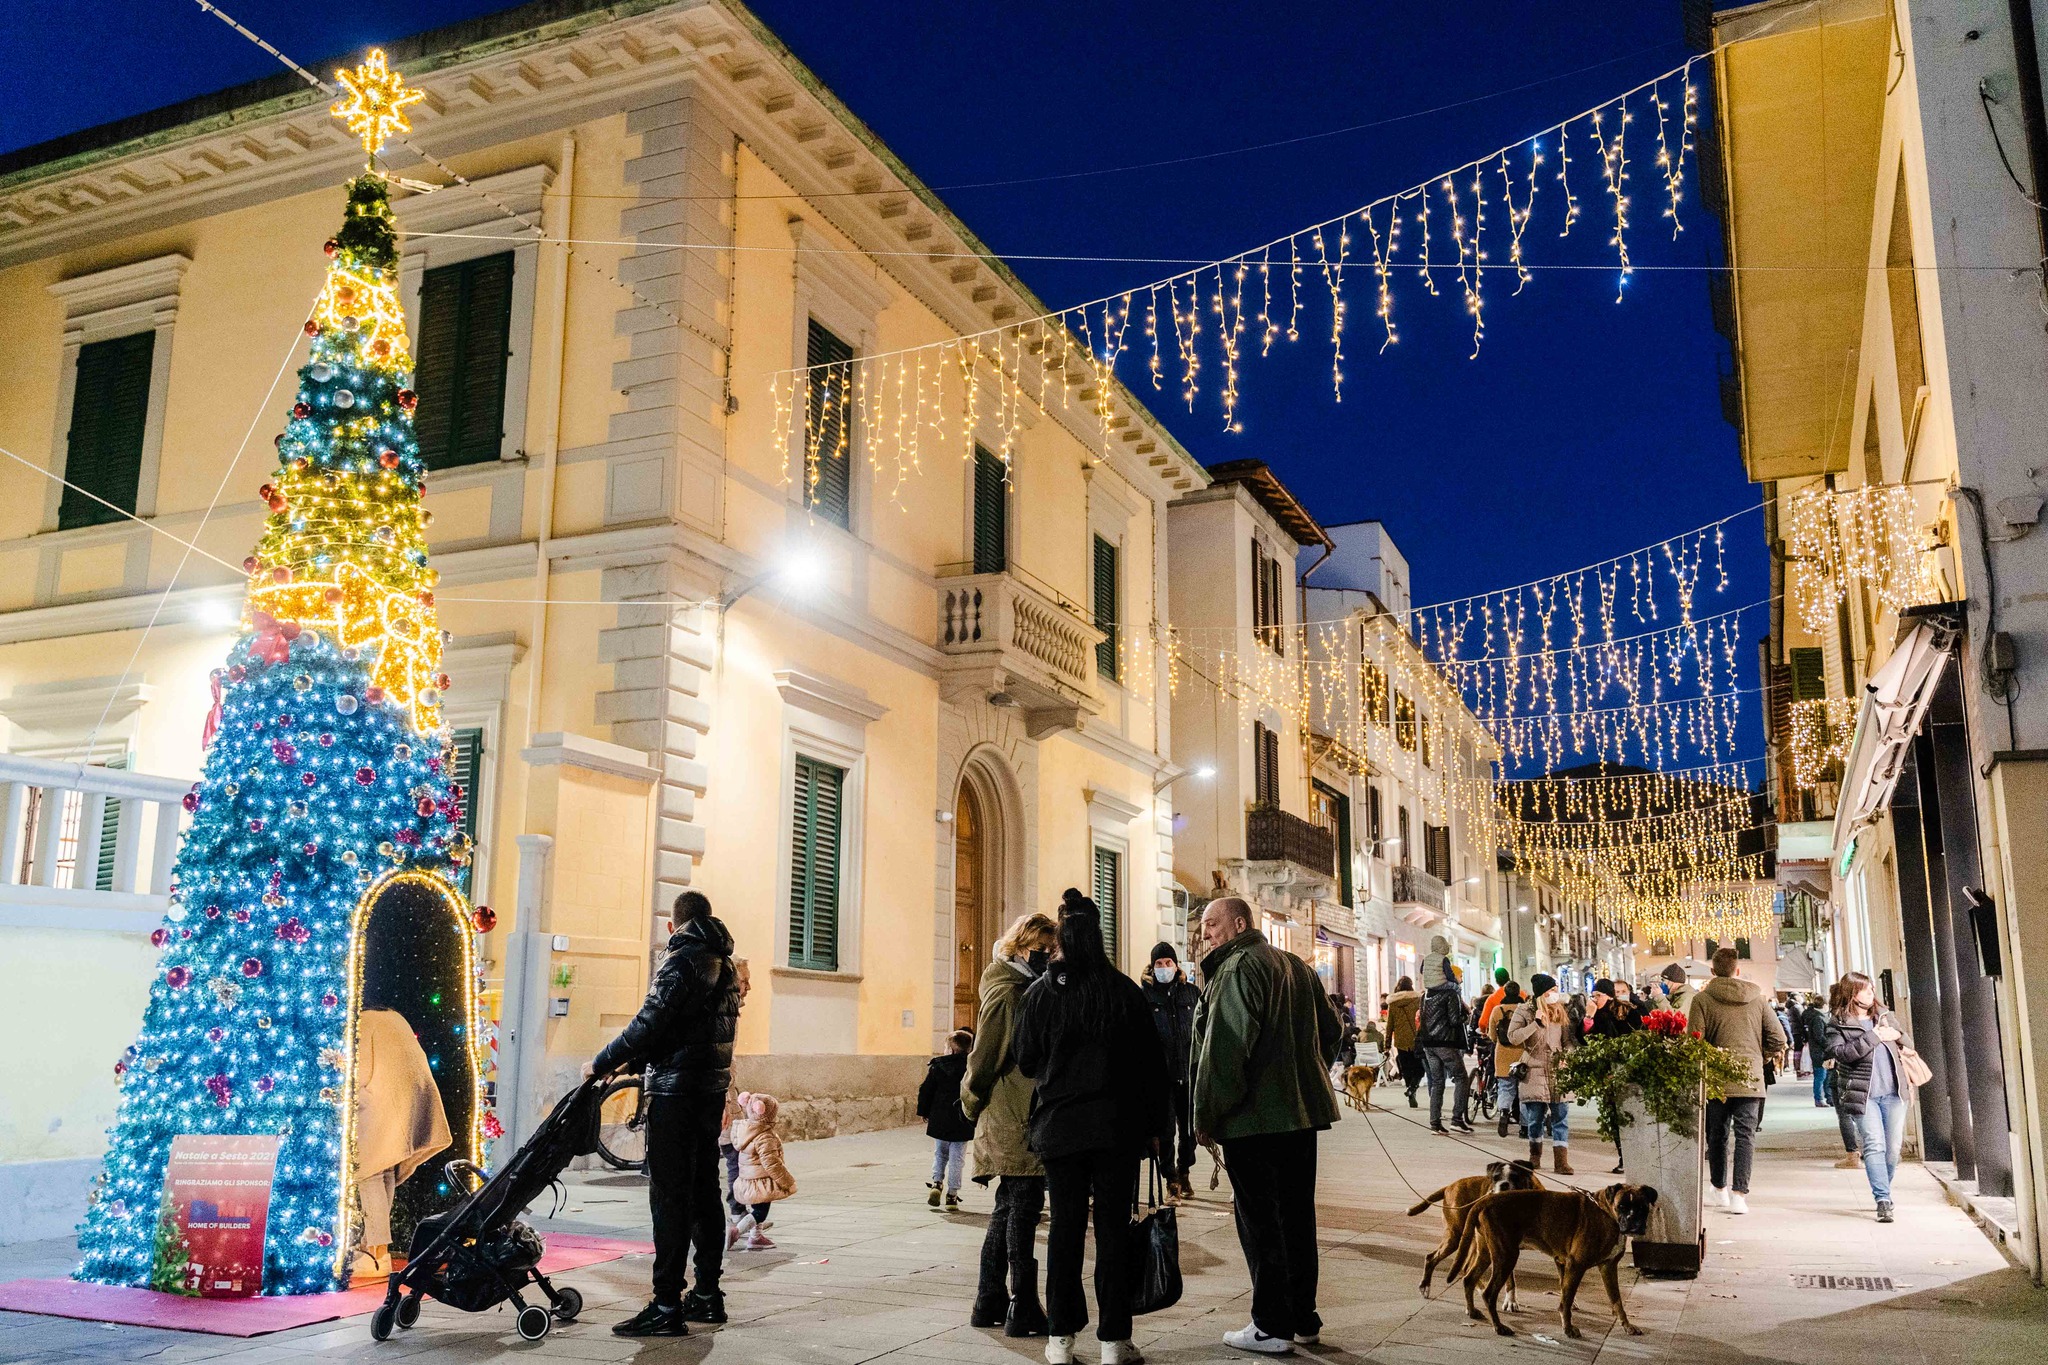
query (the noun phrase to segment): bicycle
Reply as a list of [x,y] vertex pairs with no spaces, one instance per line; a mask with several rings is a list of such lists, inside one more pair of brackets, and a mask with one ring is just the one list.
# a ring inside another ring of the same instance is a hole
[[1483,1062],[1472,1069],[1469,1079],[1470,1101],[1479,1119],[1490,1119],[1495,1116],[1497,1107],[1497,1088],[1490,1063]]
[[642,1173],[646,1170],[646,1131],[648,1103],[640,1074],[628,1074],[615,1077],[602,1091],[597,1153],[604,1162],[615,1170]]

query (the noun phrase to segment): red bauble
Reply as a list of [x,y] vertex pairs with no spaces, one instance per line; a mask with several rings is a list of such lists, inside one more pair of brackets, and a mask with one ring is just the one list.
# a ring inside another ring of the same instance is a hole
[[244,958],[240,966],[241,974],[246,978],[255,978],[261,975],[263,971],[263,963],[255,957]]
[[258,569],[260,562],[255,555],[246,556],[243,562],[244,572],[253,573]]
[[152,946],[160,948],[169,940],[169,931],[160,927],[152,931],[150,939]]
[[165,979],[168,985],[174,989],[182,989],[191,981],[191,974],[190,970],[183,966],[174,966],[167,971]]
[[182,799],[183,808],[188,812],[196,812],[200,803],[199,793],[195,790],[187,792]]
[[310,406],[303,402],[296,402],[291,409],[292,416],[296,419],[303,419],[310,416],[311,410]]
[[322,995],[320,999],[320,1003],[323,1007],[331,1009],[335,1007],[338,1003],[338,998],[334,993],[329,992]]
[[309,319],[304,324],[304,330],[306,335],[310,337],[317,337],[321,330],[319,325],[316,321]]
[[401,459],[396,452],[386,448],[377,456],[381,467],[388,470],[397,468]]
[[415,408],[417,401],[417,395],[412,389],[401,389],[396,396],[400,407],[411,412]]
[[430,798],[423,798],[416,805],[417,813],[423,818],[429,818],[435,814],[436,808],[434,801]]
[[293,574],[289,567],[280,565],[271,570],[271,576],[274,582],[281,584],[289,582]]
[[355,778],[358,784],[366,787],[374,784],[377,776],[373,768],[366,766],[356,769]]
[[317,784],[317,776],[312,772],[308,771],[301,774],[300,780],[302,785],[309,788]]
[[323,252],[327,255],[331,257],[337,254],[339,247],[338,239],[330,238],[323,243]]
[[497,924],[497,916],[494,910],[488,905],[477,905],[472,912],[472,921],[478,933],[490,933]]
[[230,684],[239,684],[247,677],[247,669],[242,664],[234,664],[229,666],[226,672],[227,679]]
[[365,700],[372,704],[379,704],[384,700],[385,692],[381,686],[372,685],[365,688],[364,693]]

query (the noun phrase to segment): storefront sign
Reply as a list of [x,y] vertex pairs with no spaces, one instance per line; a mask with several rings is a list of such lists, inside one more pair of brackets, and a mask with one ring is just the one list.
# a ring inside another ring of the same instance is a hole
[[280,1139],[276,1135],[184,1135],[175,1137],[166,1170],[165,1193],[152,1286],[157,1288],[200,1297],[240,1297],[257,1295],[262,1288],[265,1232]]

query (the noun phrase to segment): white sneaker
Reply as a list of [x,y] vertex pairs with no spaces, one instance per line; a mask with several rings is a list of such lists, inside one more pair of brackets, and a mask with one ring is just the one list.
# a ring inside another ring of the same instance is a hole
[[1294,1346],[1288,1339],[1265,1334],[1253,1324],[1248,1324],[1243,1328],[1225,1333],[1223,1339],[1225,1344],[1239,1350],[1262,1354],[1274,1355],[1291,1354]]
[[1122,1341],[1102,1341],[1101,1346],[1100,1365],[1144,1365],[1144,1357],[1131,1340]]
[[1725,1209],[1730,1206],[1729,1191],[1723,1187],[1716,1186],[1711,1188],[1711,1192],[1708,1198],[1709,1204]]
[[1730,1213],[1738,1215],[1747,1214],[1749,1210],[1745,1194],[1741,1192],[1733,1192],[1729,1198],[1727,1206]]
[[1072,1365],[1075,1338],[1072,1334],[1061,1336],[1049,1336],[1044,1351],[1044,1356],[1049,1365]]
[[1306,1333],[1296,1333],[1293,1338],[1293,1342],[1297,1345],[1308,1346],[1320,1345],[1320,1336],[1318,1332],[1308,1332]]
[[735,1249],[741,1251],[754,1251],[776,1249],[776,1245],[759,1226],[755,1226],[746,1236]]

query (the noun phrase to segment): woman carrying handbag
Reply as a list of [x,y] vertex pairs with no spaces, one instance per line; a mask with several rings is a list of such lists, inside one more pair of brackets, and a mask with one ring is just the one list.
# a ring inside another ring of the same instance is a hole
[[1879,1223],[1894,1222],[1892,1184],[1899,1161],[1907,1106],[1913,1089],[1931,1077],[1928,1066],[1909,1045],[1893,1013],[1879,1002],[1870,978],[1851,971],[1841,979],[1838,1005],[1829,1018],[1827,1052],[1835,1071],[1838,1109],[1854,1123]]

